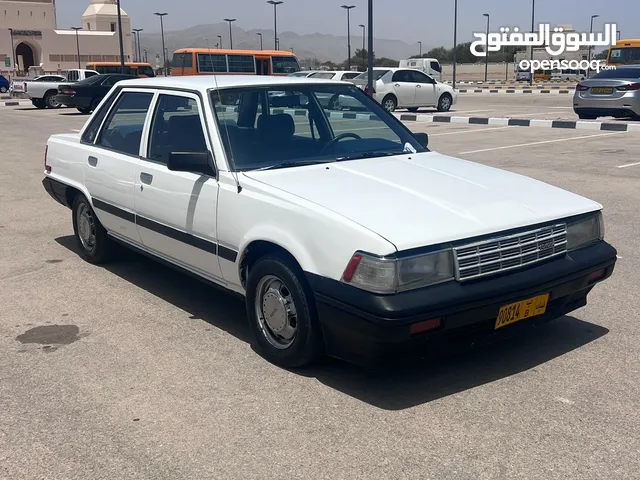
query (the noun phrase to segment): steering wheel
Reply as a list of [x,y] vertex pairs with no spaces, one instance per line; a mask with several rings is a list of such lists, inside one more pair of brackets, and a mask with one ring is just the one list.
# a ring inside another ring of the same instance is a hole
[[361,140],[363,138],[358,135],[354,133],[348,132],[347,133],[343,133],[339,135],[338,135],[328,142],[323,148],[320,153],[322,155],[326,153],[329,149],[331,147],[332,147],[338,142],[343,139],[348,138],[352,138],[357,140]]

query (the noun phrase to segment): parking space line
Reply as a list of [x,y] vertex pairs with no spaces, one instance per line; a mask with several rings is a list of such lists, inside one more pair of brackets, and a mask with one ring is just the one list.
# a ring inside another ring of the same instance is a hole
[[482,132],[505,129],[514,128],[514,126],[503,126],[499,127],[489,128],[471,129],[459,130],[452,132],[445,132],[441,133],[429,134],[429,137],[438,136],[452,135],[465,133]]
[[627,164],[618,166],[617,168],[625,168],[629,167],[636,166],[640,165],[640,162],[634,162],[636,163]]
[[585,139],[606,136],[616,135],[621,134],[627,132],[612,132],[614,133],[609,133],[589,135],[582,136],[557,139],[535,142],[520,144],[495,147],[470,151],[460,152],[459,155],[477,153],[500,150],[530,146],[553,143],[576,140],[581,139]]

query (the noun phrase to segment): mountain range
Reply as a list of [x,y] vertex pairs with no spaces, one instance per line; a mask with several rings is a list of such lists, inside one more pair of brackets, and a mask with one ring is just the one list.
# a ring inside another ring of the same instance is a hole
[[[316,59],[321,62],[325,61],[342,62],[347,58],[347,36],[337,36],[318,33],[302,35],[289,31],[281,31],[279,35],[281,50],[292,50],[301,61],[309,59]],[[207,25],[197,25],[184,30],[176,31],[165,31],[165,46],[171,59],[172,52],[180,48],[193,47],[215,48],[219,41],[218,35],[222,37],[222,48],[230,48],[228,23],[219,23]],[[260,41],[258,33],[262,33],[264,49],[274,49],[274,30],[246,30],[233,26],[232,30],[233,49],[260,49]],[[411,45],[399,40],[374,39],[376,57],[386,57],[396,59],[403,59],[419,53],[419,48],[417,44]],[[140,35],[141,49],[146,49],[149,61],[155,66],[156,60],[156,55],[160,55],[162,42],[160,33]],[[356,49],[361,49],[363,40],[360,28],[356,27],[351,31],[351,51],[354,56]],[[427,51],[430,47],[423,46],[423,52]],[[361,35],[354,35],[357,31]]]

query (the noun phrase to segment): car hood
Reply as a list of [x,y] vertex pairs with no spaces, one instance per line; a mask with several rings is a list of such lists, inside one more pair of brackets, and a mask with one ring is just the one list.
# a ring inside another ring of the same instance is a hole
[[247,177],[319,205],[375,232],[402,250],[464,239],[554,220],[601,209],[600,204],[537,180],[506,171],[432,152],[422,153],[275,170],[244,172]]

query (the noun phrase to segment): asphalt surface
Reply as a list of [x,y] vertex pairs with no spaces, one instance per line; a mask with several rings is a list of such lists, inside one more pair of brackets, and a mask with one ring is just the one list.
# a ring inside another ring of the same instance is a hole
[[591,293],[588,306],[533,332],[507,342],[404,367],[369,371],[331,360],[305,372],[289,372],[271,365],[252,351],[242,302],[132,253],[104,269],[86,264],[76,254],[69,211],[55,203],[41,188],[43,147],[49,134],[79,130],[87,117],[68,111],[0,108],[2,151],[0,166],[0,287],[0,478],[5,479],[429,479],[636,479],[640,470],[640,403],[639,268],[640,134],[450,124],[410,123],[412,130],[428,132],[434,150],[531,176],[597,200],[604,205],[607,236],[620,255],[614,276]]

